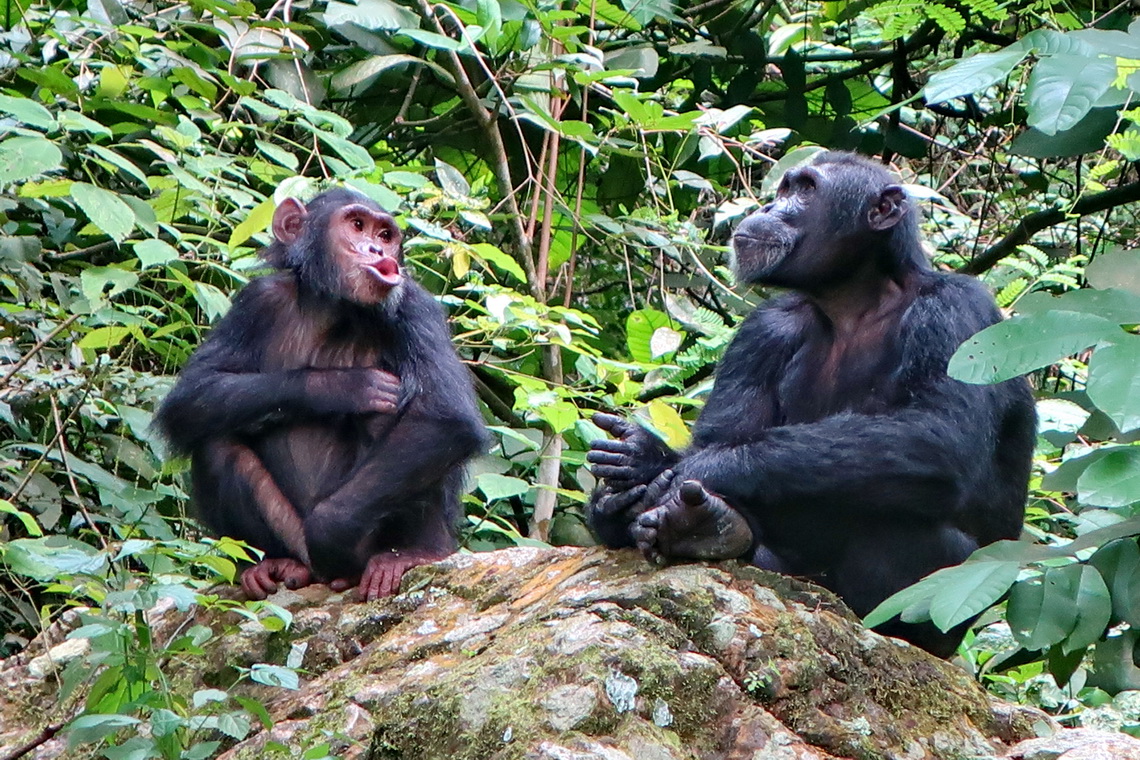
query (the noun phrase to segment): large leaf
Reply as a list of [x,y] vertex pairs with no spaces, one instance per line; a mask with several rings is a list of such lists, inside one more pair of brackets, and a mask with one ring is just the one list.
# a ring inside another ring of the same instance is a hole
[[1074,126],[1051,135],[1034,128],[1029,129],[1017,136],[1011,144],[1010,152],[1018,155],[1039,158],[1072,157],[1099,150],[1103,147],[1105,138],[1111,133],[1117,125],[1119,108],[1114,107],[1094,108]]
[[1043,649],[1063,641],[1076,626],[1078,617],[1075,603],[1070,593],[1070,579],[1061,573],[1049,578],[1056,568],[1048,574],[1021,581],[1013,586],[1007,608],[1007,619],[1015,637],[1022,646],[1030,650]]
[[[1118,289],[1114,292],[1126,292],[1137,297],[1136,302],[1140,305],[1140,248],[1126,250],[1117,248],[1101,253],[1084,270],[1090,285],[1098,289]],[[1137,308],[1135,318],[1140,323],[1140,308]]]
[[1023,316],[1039,314],[1052,310],[1084,313],[1094,315],[1118,324],[1140,324],[1140,296],[1125,289],[1107,289],[1099,290],[1087,288],[1067,292],[1058,297],[1052,296],[1045,291],[1036,291],[1027,295],[1017,302],[1017,311]]
[[947,570],[941,580],[941,586],[930,601],[930,615],[932,622],[942,630],[946,631],[958,624],[971,618],[989,607],[999,600],[1016,580],[1020,571],[1020,563],[1008,561],[978,561],[965,563]]
[[1089,465],[1078,479],[1078,497],[1083,504],[1109,507],[1121,507],[1140,501],[1140,447],[1130,446],[1116,448]]
[[1064,594],[1067,603],[1070,599],[1076,611],[1077,622],[1063,643],[1063,651],[1069,653],[1084,649],[1095,642],[1105,631],[1111,619],[1112,605],[1109,589],[1101,575],[1094,567],[1081,564],[1049,569],[1046,578],[1047,584],[1056,581],[1059,595]]
[[481,491],[488,502],[517,496],[527,493],[531,487],[525,480],[494,473],[482,473],[476,479],[476,486]]
[[1140,336],[1124,334],[1114,343],[1098,347],[1090,359],[1087,391],[1089,398],[1099,409],[1109,416],[1122,432],[1128,432],[1140,426]]
[[1000,382],[1050,364],[1108,338],[1120,335],[1119,325],[1096,315],[1064,311],[1050,311],[1044,313],[1015,318],[989,327],[963,343],[950,360],[947,370],[951,376],[964,382],[979,384]]
[[[657,330],[663,329],[675,332],[672,320],[666,313],[653,309],[642,309],[631,312],[628,317],[626,325],[627,337],[627,345],[631,355],[635,361],[646,363],[660,362],[662,357],[654,352],[654,340]],[[661,345],[660,337],[656,344]]]
[[46,172],[59,168],[63,157],[59,148],[51,142],[41,137],[17,136],[0,142],[0,185],[21,181],[36,177]]
[[1095,567],[1106,580],[1111,591],[1113,614],[1135,628],[1140,628],[1140,549],[1135,538],[1126,538],[1110,542],[1097,551],[1089,560],[1089,564]]
[[1025,97],[1028,114],[1027,124],[1049,136],[1074,126],[1086,116],[1094,104],[1111,86],[1116,74],[1115,60],[1083,57],[1074,55],[1057,55],[1043,59],[1035,66],[1027,84]]
[[54,129],[56,123],[50,112],[42,105],[28,98],[0,95],[0,113],[7,113],[26,125],[43,129]]
[[1012,47],[993,53],[981,53],[962,60],[947,70],[931,75],[924,90],[926,101],[933,104],[981,91],[1006,78],[1013,69],[1028,55],[1028,51]]
[[72,198],[88,217],[92,223],[116,241],[122,240],[128,236],[135,224],[135,215],[131,208],[115,193],[86,183],[75,183],[72,187]]

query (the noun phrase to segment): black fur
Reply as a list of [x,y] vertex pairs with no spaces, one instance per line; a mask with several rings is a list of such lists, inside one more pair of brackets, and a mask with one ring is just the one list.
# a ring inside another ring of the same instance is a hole
[[[740,258],[753,267],[755,281],[793,286],[795,290],[763,305],[745,320],[717,370],[715,387],[695,427],[692,445],[673,466],[675,484],[695,479],[742,515],[753,533],[748,557],[759,565],[814,578],[838,592],[858,614],[865,615],[883,599],[938,568],[959,562],[978,547],[1020,533],[1035,435],[1035,409],[1029,387],[1023,377],[990,386],[964,384],[946,375],[947,361],[963,341],[1001,318],[989,294],[974,279],[932,271],[922,252],[913,208],[886,234],[868,232],[862,214],[891,180],[881,166],[848,154],[827,153],[812,164],[820,187],[797,194],[794,174],[777,202],[742,223],[734,241]],[[817,296],[831,284],[857,275],[879,285],[889,280],[907,294],[903,309],[889,317],[880,339],[861,345],[855,335],[842,338],[854,346],[830,376],[826,361],[840,338]],[[630,526],[651,503],[616,512],[598,506],[618,487],[604,480],[589,512],[594,529],[610,546],[631,545]],[[964,629],[943,634],[929,625],[913,626],[894,620],[879,630],[906,638],[941,656],[952,655]],[[639,478],[644,484],[664,467]],[[629,458],[640,459],[636,446]]]

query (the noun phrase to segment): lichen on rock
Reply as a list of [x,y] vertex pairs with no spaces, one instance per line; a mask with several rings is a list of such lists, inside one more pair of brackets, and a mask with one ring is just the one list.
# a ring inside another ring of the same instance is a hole
[[[634,551],[524,548],[457,556],[410,572],[398,597],[362,604],[318,586],[272,599],[293,612],[293,626],[277,633],[239,630],[193,672],[181,674],[186,688],[223,687],[233,665],[301,657],[304,679],[296,692],[260,687],[274,725],[225,749],[226,760],[299,757],[308,748],[329,743],[337,757],[373,760],[622,760],[800,760],[838,758],[918,760],[1001,757],[1012,742],[1033,737],[1033,723],[1043,715],[994,703],[964,672],[909,645],[868,632],[832,594],[806,583],[732,562],[651,568]],[[14,689],[34,689],[29,668],[33,655],[0,664],[0,679]],[[0,699],[0,755],[35,732],[5,723],[4,711],[19,700],[11,694]],[[224,623],[201,616],[194,623],[220,627]],[[174,610],[165,613],[170,625],[183,624]],[[59,757],[45,744],[37,758]]]

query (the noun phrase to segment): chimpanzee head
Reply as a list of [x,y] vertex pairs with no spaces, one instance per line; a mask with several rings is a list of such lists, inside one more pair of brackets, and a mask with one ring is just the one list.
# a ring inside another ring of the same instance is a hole
[[847,280],[868,264],[881,274],[891,275],[910,265],[927,267],[919,239],[916,214],[905,193],[881,165],[851,153],[824,152],[808,165],[788,171],[780,181],[775,200],[742,221],[733,237],[734,268],[740,281],[815,291]]
[[392,303],[399,296],[404,278],[401,233],[393,218],[371,199],[352,190],[340,188],[323,192],[306,205],[294,198],[287,198],[276,210],[271,224],[276,241],[264,254],[270,264],[294,270],[302,287],[321,295],[342,299],[366,306]]

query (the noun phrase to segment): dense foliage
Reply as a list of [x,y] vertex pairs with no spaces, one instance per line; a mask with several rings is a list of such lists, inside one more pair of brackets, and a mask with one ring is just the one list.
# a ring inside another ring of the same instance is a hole
[[[472,550],[536,542],[589,543],[579,510],[593,484],[584,466],[593,409],[629,409],[676,446],[683,444],[734,325],[764,294],[735,289],[723,257],[731,226],[768,194],[781,172],[823,146],[880,154],[893,161],[923,205],[935,263],[982,276],[1016,317],[967,343],[950,368],[957,377],[979,383],[1032,371],[1039,391],[1042,434],[1027,527],[1035,542],[1002,543],[888,601],[885,609],[948,626],[989,608],[964,662],[1003,695],[1031,700],[1073,719],[1136,729],[1140,683],[1140,447],[1140,252],[1136,251],[1140,136],[1131,124],[1140,83],[1140,29],[1123,11],[1022,0],[836,2],[605,0],[559,3],[518,0],[299,2],[0,0],[0,467],[1,621],[10,652],[70,607],[79,606],[90,651],[64,671],[59,713],[43,720],[112,757],[209,757],[265,714],[258,704],[211,690],[181,697],[165,687],[180,659],[195,656],[207,632],[191,629],[173,642],[151,642],[143,614],[159,600],[229,606],[271,628],[289,625],[288,613],[270,604],[236,604],[207,594],[249,551],[232,541],[204,538],[185,516],[185,462],[166,462],[149,421],[173,374],[252,274],[275,201],[340,181],[357,187],[400,216],[417,277],[450,308],[458,347],[474,373],[496,445],[471,472],[463,545]],[[288,688],[297,675],[285,661],[257,666],[239,676]]]

